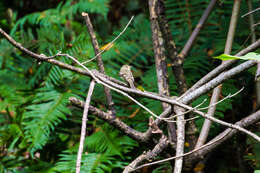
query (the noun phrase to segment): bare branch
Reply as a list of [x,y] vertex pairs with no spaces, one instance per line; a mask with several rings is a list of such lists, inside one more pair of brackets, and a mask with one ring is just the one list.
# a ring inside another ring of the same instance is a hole
[[[223,132],[207,143],[208,144],[203,145],[200,147],[191,151],[179,156],[178,155],[176,156],[161,160],[155,162],[149,163],[136,167],[134,170],[140,169],[144,167],[153,165],[168,161],[181,157],[189,156],[188,159],[189,161],[193,161],[204,156],[206,154],[207,154],[218,146],[222,143],[227,140],[239,131],[237,130],[228,128]],[[243,127],[246,127],[251,125],[260,120],[260,110],[250,115],[236,123],[235,125]]]
[[[187,110],[188,111],[181,113],[183,114],[178,114],[171,116],[167,118],[159,118],[162,120],[169,122],[176,122],[174,121],[168,121],[175,118],[178,116],[183,115],[184,115],[188,113],[192,112],[196,110],[200,110],[198,111],[210,108],[226,100],[227,99],[229,99],[235,96],[241,92],[244,88],[244,87],[240,89],[240,90],[233,94],[229,94],[225,97],[217,102],[213,103],[215,104],[210,104],[210,105],[205,107],[199,108],[202,104],[204,104],[207,99],[204,99],[202,102],[191,109]],[[189,119],[184,120],[186,121]]]
[[[99,118],[105,121],[119,130],[124,133],[128,136],[135,140],[136,140],[142,143],[146,143],[149,141],[149,137],[151,136],[145,135],[147,133],[142,133],[135,130],[130,127],[123,122],[118,118],[114,118],[111,114],[104,112],[97,108],[90,105],[89,107],[89,111],[94,115],[95,115]],[[85,104],[84,102],[74,97],[70,97],[72,98],[69,98],[70,102],[78,107],[83,108]]]
[[[238,1],[234,1],[234,2],[230,24],[226,42],[225,46],[225,50],[224,53],[226,54],[230,54],[232,49],[232,46],[234,38],[237,21],[239,13],[240,5],[241,0],[236,0]],[[213,91],[213,93],[210,102],[210,106],[208,110],[208,116],[214,116],[216,108],[216,103],[218,102],[219,96],[221,93],[222,85],[217,86]],[[198,140],[196,145],[195,148],[197,148],[204,144],[207,138],[211,124],[211,121],[207,119],[206,119],[203,124]],[[223,61],[222,64],[224,63]]]
[[143,154],[139,156],[124,169],[123,173],[129,173],[134,171],[139,164],[146,160],[151,160],[151,159],[153,160],[157,156],[169,145],[169,141],[168,141],[166,136],[163,135],[160,139],[158,143],[153,149],[152,151],[148,151],[143,153]]
[[[214,141],[216,141],[216,139],[218,139],[222,138],[222,139],[214,143],[213,144],[213,145],[208,146],[199,151],[195,153],[194,153],[187,158],[190,161],[194,161],[202,157],[207,154],[221,144],[230,138],[235,134],[239,132],[238,130],[234,129],[227,128],[224,132],[223,132],[207,143]],[[246,116],[247,117],[241,120],[234,124],[237,126],[244,127],[244,128],[249,126],[259,121],[260,119],[260,110],[258,110],[258,111],[250,115]]]
[[[249,15],[248,13],[249,17],[248,15],[250,28],[251,34],[251,43],[253,43],[257,40],[256,39],[255,29],[253,25],[254,25],[254,18],[251,12]],[[252,11],[252,1],[251,0],[247,0],[248,10],[251,11]]]
[[[84,17],[87,27],[88,31],[90,35],[93,47],[94,48],[95,54],[97,57],[97,59],[99,70],[102,74],[105,74],[105,70],[103,62],[101,55],[100,53],[99,55],[99,47],[98,43],[93,27],[90,19],[88,13],[82,13],[83,18]],[[114,102],[113,102],[111,93],[109,88],[105,87],[104,88],[105,94],[109,109],[111,110],[113,116],[115,113]]]
[[181,101],[186,104],[190,102],[199,96],[203,94],[204,94],[217,86],[226,80],[239,73],[246,70],[251,67],[257,64],[257,61],[253,60],[249,60],[225,72],[223,72],[213,79],[195,90],[192,92],[182,97]]
[[[185,122],[183,122],[184,120],[184,115],[177,117],[177,136],[176,151],[176,155],[183,155],[184,151],[185,135]],[[180,157],[175,160],[174,171],[174,173],[181,173],[183,164],[183,157]],[[185,110],[182,108],[175,106],[174,108],[174,112],[178,114],[180,114],[184,112]]]
[[[162,32],[159,26],[160,20],[160,12],[164,11],[163,2],[160,0],[149,0],[149,8],[151,25],[152,35],[153,45],[153,49],[155,61],[157,78],[157,82],[159,93],[160,95],[164,95],[169,96],[170,94],[168,80],[168,76],[166,59],[165,52],[164,44],[164,40],[162,36]],[[168,125],[168,129],[169,139],[172,143],[176,141],[176,131],[175,126],[172,122],[168,122],[167,125]],[[163,110],[167,109],[170,105],[162,102],[162,104]]]
[[218,0],[211,0],[209,4],[201,17],[198,23],[194,29],[191,35],[185,45],[180,54],[180,56],[183,60],[186,57],[192,46],[198,35],[200,31],[204,25],[206,21],[213,9],[217,1]]
[[[220,136],[222,137],[215,139],[213,142],[213,140],[206,144],[200,147],[186,153],[181,155],[177,155],[176,153],[176,156],[165,159],[164,159],[157,161],[141,165],[142,166],[139,166],[133,170],[137,170],[147,166],[149,166],[162,163],[165,162],[176,159],[176,160],[183,157],[190,155],[196,152],[209,146],[212,145],[217,142],[223,139],[226,136]],[[227,133],[226,135],[228,135]]]
[[115,40],[113,40],[108,44],[105,46],[103,50],[98,53],[95,57],[91,58],[91,59],[84,62],[81,64],[85,64],[95,59],[105,51],[111,47],[118,38],[120,38],[120,37],[126,30],[132,21],[134,17],[133,15],[125,27],[119,34],[118,36],[113,39]]
[[260,7],[253,10],[249,10],[251,11],[241,16],[242,18],[255,12],[259,10],[260,10]]
[[95,82],[93,79],[90,84],[88,93],[86,99],[85,105],[84,106],[84,110],[82,118],[82,124],[81,131],[80,142],[77,156],[76,169],[76,173],[80,173],[80,169],[82,153],[83,152],[85,136],[86,132],[87,119],[89,107],[91,99],[92,94],[94,89],[95,83]]

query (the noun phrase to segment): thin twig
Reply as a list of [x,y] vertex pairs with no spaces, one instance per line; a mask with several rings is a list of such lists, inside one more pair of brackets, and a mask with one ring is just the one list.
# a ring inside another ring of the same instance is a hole
[[199,108],[196,110],[202,110],[207,109],[216,105],[226,100],[227,99],[229,99],[235,96],[241,92],[243,92],[241,91],[245,88],[243,86],[240,90],[233,94],[229,94],[225,97],[217,102],[213,103],[215,104],[210,104],[210,105],[206,107]]
[[[223,139],[221,140],[220,140],[209,146],[203,149],[198,151],[199,152],[194,153],[187,158],[187,160],[192,161],[194,161],[198,159],[198,158],[202,158],[203,156],[207,154],[222,143],[231,137],[235,134],[239,132],[240,131],[233,129],[229,128],[227,129],[218,135],[213,139],[210,141],[209,142],[213,141],[217,141],[215,140],[221,138]],[[259,111],[253,113],[253,114],[245,116],[246,117],[242,119],[234,124],[245,128],[257,122],[259,122],[260,118],[260,110],[257,110]],[[225,137],[223,138],[221,137]]]
[[82,119],[82,124],[81,131],[80,142],[77,156],[76,169],[76,173],[80,173],[80,169],[82,153],[83,152],[85,136],[86,132],[87,119],[89,107],[91,99],[92,94],[94,89],[95,83],[95,82],[93,79],[90,84],[88,93],[86,98],[86,102],[85,102],[83,114]]
[[[201,110],[207,109],[216,105],[226,100],[227,99],[229,99],[235,96],[241,92],[244,88],[243,86],[240,90],[233,94],[228,94],[227,96],[215,103],[206,107],[198,108],[203,104],[204,104],[207,99],[205,99],[199,104],[194,107],[192,108],[194,109],[189,109],[188,111],[184,112],[183,113],[168,117],[169,118],[161,118],[161,120],[163,120],[167,122],[177,122],[175,121],[171,121],[171,119],[173,119],[181,115],[184,115],[190,112],[192,112],[196,110],[200,111]],[[188,118],[190,119],[186,119],[183,121],[188,121],[199,118],[196,116],[197,117]]]
[[198,107],[205,103],[207,99],[204,99],[201,103],[197,105],[192,109],[190,109],[186,111],[181,113],[182,114],[178,114],[165,118],[160,118],[165,121],[173,119],[179,116],[187,114],[195,110],[199,110],[196,108],[200,108]]
[[118,36],[113,39],[110,43],[106,45],[102,51],[101,51],[94,57],[89,60],[86,61],[81,64],[84,64],[89,63],[91,61],[95,59],[105,51],[111,47],[114,43],[126,30],[132,21],[134,17],[133,15],[125,27],[119,34]]
[[211,0],[209,4],[205,10],[198,23],[194,29],[191,35],[185,45],[180,54],[182,59],[186,57],[192,46],[194,42],[198,36],[199,33],[202,28],[207,20],[207,19],[212,11],[217,1],[218,0]]
[[260,6],[259,8],[257,8],[241,16],[242,18],[255,12],[259,10],[260,10]]
[[[210,142],[200,147],[186,153],[181,155],[179,155],[165,159],[164,159],[157,161],[145,164],[142,165],[137,167],[138,168],[133,169],[133,171],[140,169],[144,167],[153,165],[169,161],[175,159],[181,158],[187,156],[200,150],[213,144],[223,139],[225,136],[222,137],[214,140],[215,141],[210,141]],[[228,135],[227,133],[226,135]]]

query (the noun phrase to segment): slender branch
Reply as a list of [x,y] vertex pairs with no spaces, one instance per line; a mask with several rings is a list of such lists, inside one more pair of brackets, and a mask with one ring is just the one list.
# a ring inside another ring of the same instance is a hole
[[[188,159],[188,161],[194,161],[197,159],[202,157],[206,154],[207,154],[225,141],[232,137],[232,136],[238,132],[237,130],[228,128],[223,132],[210,141],[206,144],[198,148],[186,153],[182,155],[172,157],[154,162],[149,163],[136,167],[134,170],[140,169],[144,167],[153,165],[168,161],[181,157],[189,156]],[[260,110],[250,115],[236,123],[236,125],[243,127],[246,127],[251,125],[260,120]]]
[[247,13],[241,16],[242,18],[248,15],[250,15],[255,12],[259,10],[260,10],[260,6],[259,8],[257,8],[253,10],[252,9]]
[[[195,161],[200,158],[207,154],[221,144],[226,141],[230,138],[235,134],[239,132],[238,130],[234,129],[227,128],[224,132],[223,132],[218,135],[210,141],[207,143],[213,142],[211,141],[216,141],[216,139],[223,138],[217,142],[214,143],[214,145],[207,146],[207,147],[195,153],[194,153],[187,158],[187,160],[191,161]],[[252,114],[247,116],[243,119],[234,124],[241,127],[247,127],[259,121],[260,121],[260,109]]]
[[145,152],[139,156],[124,169],[123,173],[129,173],[134,171],[135,169],[136,171],[136,167],[144,161],[147,160],[153,160],[157,156],[169,145],[169,141],[168,141],[166,136],[162,135],[162,136],[159,141],[157,145],[154,147],[152,151],[149,151]]
[[[89,33],[91,38],[92,43],[97,59],[99,70],[102,74],[105,74],[105,70],[103,61],[100,53],[98,52],[100,51],[98,43],[93,27],[90,19],[88,13],[82,13],[83,18],[84,17],[87,27]],[[115,112],[114,103],[112,99],[112,95],[111,94],[110,89],[104,86],[104,89],[106,98],[108,105],[110,111],[111,109],[112,115],[115,115]]]
[[92,94],[94,89],[95,83],[95,82],[93,79],[90,84],[88,93],[86,98],[86,102],[85,102],[83,114],[82,119],[82,124],[81,131],[80,142],[77,156],[76,169],[76,173],[80,173],[80,169],[82,153],[83,152],[85,136],[86,132],[87,119],[89,107],[91,99]]
[[[257,109],[260,105],[260,78],[259,80],[260,72],[260,61],[259,63],[258,61],[257,66],[255,77],[255,86],[256,90],[255,88],[256,94],[256,107]],[[251,14],[248,14],[250,30],[251,32],[251,43],[254,43],[256,40],[256,36],[255,29],[253,25],[254,25],[254,18],[252,13],[250,13]],[[248,10],[251,12],[252,10],[252,2],[251,0],[247,0]]]
[[203,94],[204,94],[217,86],[227,79],[228,79],[237,74],[248,69],[249,68],[257,64],[257,61],[253,60],[251,60],[243,63],[225,72],[223,72],[213,79],[195,90],[187,95],[183,96],[181,100],[186,104],[190,102],[199,96]]
[[194,29],[191,35],[185,45],[180,54],[180,56],[183,60],[186,57],[191,48],[199,33],[202,28],[207,20],[207,19],[212,11],[217,1],[218,0],[211,0],[209,4],[201,17],[198,23]]
[[[254,25],[254,18],[251,12],[249,15],[248,13],[249,17],[248,15],[250,28],[251,34],[251,43],[254,43],[256,40],[256,36],[255,29],[253,25]],[[251,11],[252,11],[252,1],[251,0],[247,0],[248,10]]]
[[[123,122],[118,118],[114,118],[111,114],[104,112],[97,108],[90,105],[89,107],[89,111],[94,115],[95,115],[99,118],[105,121],[127,135],[128,136],[135,140],[136,140],[142,143],[146,143],[149,142],[149,138],[151,137],[146,134],[148,133],[142,133],[135,130],[130,127]],[[74,97],[70,97],[69,99],[71,103],[78,107],[83,108],[85,104],[84,102]]]
[[[172,70],[176,80],[176,82],[178,86],[179,92],[182,94],[188,90],[185,78],[184,73],[182,66],[184,59],[187,55],[189,52],[199,33],[201,29],[205,23],[208,17],[216,3],[217,0],[211,0],[208,6],[205,10],[203,14],[195,28],[192,33],[181,52],[178,56],[176,50],[171,34],[165,30],[165,36],[167,47],[167,48],[169,51],[170,57],[172,60]],[[165,27],[166,26],[165,23],[164,23]]]
[[[230,21],[229,32],[228,30],[227,40],[225,45],[225,49],[224,53],[226,54],[230,54],[232,49],[233,40],[234,40],[235,31],[237,23],[238,16],[239,14],[239,10],[241,1],[239,0],[234,1],[234,2],[231,19]],[[195,148],[198,148],[204,144],[208,136],[209,130],[210,130],[211,122],[210,120],[206,119],[203,124],[198,140],[196,144]],[[216,104],[218,101],[222,89],[222,85],[218,85],[213,91],[213,93],[210,102],[210,107],[207,114],[209,116],[214,116],[216,108]],[[224,63],[223,61],[222,64]]]
[[171,116],[167,118],[160,118],[163,120],[170,120],[176,118],[178,116],[188,114],[190,112],[192,112],[196,110],[204,110],[212,107],[226,100],[227,99],[229,99],[235,96],[241,92],[244,88],[244,87],[238,91],[237,92],[233,94],[229,94],[225,97],[217,102],[216,102],[213,104],[208,105],[210,106],[202,107],[201,108],[199,107],[205,103],[207,99],[205,99],[199,104],[194,107],[192,108],[194,109],[190,109],[185,112],[181,113],[183,114],[178,114]]
[[133,15],[125,27],[119,34],[118,36],[113,39],[110,43],[105,46],[103,50],[98,53],[95,57],[91,58],[91,59],[84,62],[81,64],[85,64],[95,59],[105,51],[109,49],[110,47],[111,49],[111,47],[117,39],[121,38],[120,37],[126,30],[132,21],[134,17]]
[[137,170],[147,166],[149,166],[162,163],[165,162],[170,161],[175,159],[176,160],[183,157],[190,155],[211,145],[212,145],[217,142],[223,139],[226,136],[223,136],[219,138],[214,140],[213,142],[213,140],[206,144],[200,147],[186,153],[179,155],[175,154],[177,155],[173,157],[171,157],[157,161],[141,165],[142,166],[139,166],[133,170]]

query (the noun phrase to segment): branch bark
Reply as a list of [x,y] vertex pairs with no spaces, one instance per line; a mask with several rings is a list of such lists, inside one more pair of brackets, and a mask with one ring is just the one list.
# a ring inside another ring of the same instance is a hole
[[129,173],[134,171],[136,167],[142,163],[143,162],[147,160],[147,161],[154,160],[156,156],[157,156],[169,145],[169,141],[168,141],[166,136],[162,135],[162,136],[159,141],[157,145],[154,147],[152,151],[145,152],[139,156],[124,169],[123,173]]
[[[240,3],[242,1],[238,0],[235,0],[237,1],[234,1],[233,9],[231,18],[230,23],[229,29],[226,42],[224,54],[230,54],[231,52],[233,42],[234,38],[237,21],[239,13]],[[198,148],[204,144],[207,138],[211,124],[211,121],[207,119],[205,119],[197,142],[195,148]],[[220,85],[218,86],[213,91],[212,96],[210,101],[210,105],[214,105],[208,109],[208,116],[214,116],[217,104],[216,106],[217,101],[218,102],[221,91],[222,85]],[[223,61],[222,64],[224,63]]]
[[[204,145],[199,148],[193,150],[186,153],[182,155],[177,155],[173,157],[168,158],[150,163],[145,164],[137,167],[135,170],[142,168],[146,166],[150,166],[156,164],[162,163],[168,161],[182,157],[187,157],[186,161],[187,160],[190,164],[190,162],[194,162],[199,159],[200,159],[205,155],[212,151],[213,150],[222,143],[227,140],[239,131],[232,129],[229,128]],[[241,120],[234,125],[245,127],[252,125],[260,120],[260,111],[258,111],[254,113]]]
[[86,133],[86,129],[88,113],[90,103],[92,94],[94,89],[95,83],[95,82],[93,79],[90,84],[88,93],[86,99],[85,105],[84,106],[84,110],[82,118],[82,124],[81,131],[80,142],[77,156],[76,167],[76,173],[80,173],[80,171],[81,159],[84,146],[84,142]]
[[[215,141],[220,138],[222,139],[220,140],[219,140],[212,145],[206,147],[195,153],[194,153],[187,158],[188,161],[196,161],[213,150],[221,144],[226,141],[234,135],[239,132],[238,130],[234,129],[227,128],[224,132],[223,132],[218,135],[210,141],[208,143]],[[244,128],[249,126],[259,121],[260,121],[260,110],[258,110],[258,111],[250,115],[246,116],[247,117],[241,120],[234,124],[236,125]]]
[[[89,33],[91,38],[92,43],[95,53],[95,54],[97,57],[97,59],[99,70],[102,74],[105,74],[105,70],[103,61],[100,53],[98,52],[100,51],[98,43],[93,27],[90,19],[88,13],[82,13],[83,18],[84,17],[87,27]],[[104,90],[106,98],[108,105],[110,111],[111,109],[112,115],[115,115],[116,111],[115,113],[114,103],[112,99],[112,95],[111,94],[110,89],[104,86]]]
[[[162,0],[149,0],[149,5],[150,17],[152,34],[153,46],[156,69],[157,77],[157,81],[159,93],[161,95],[169,96],[170,94],[168,80],[168,76],[166,60],[164,44],[164,40],[162,36],[162,32],[160,27],[159,26],[160,20],[160,16],[164,9]],[[170,122],[167,123],[168,127],[168,133],[170,142],[173,143],[176,141],[176,131],[174,123]],[[166,110],[170,105],[166,103],[162,102],[163,111],[164,110]]]
[[[135,130],[130,127],[123,122],[118,118],[115,118],[109,113],[104,112],[99,109],[95,107],[90,105],[89,107],[89,111],[94,115],[95,115],[99,118],[105,121],[111,125],[115,127],[122,132],[133,139],[139,142],[144,143],[148,143],[150,138],[150,135],[147,135],[147,133],[142,133]],[[85,104],[84,102],[74,97],[69,98],[69,99],[72,104],[78,107],[83,108]]]

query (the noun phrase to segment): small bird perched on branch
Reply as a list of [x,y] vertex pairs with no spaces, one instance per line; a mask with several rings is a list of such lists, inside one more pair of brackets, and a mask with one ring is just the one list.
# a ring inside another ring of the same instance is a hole
[[131,66],[127,65],[123,65],[120,70],[119,74],[121,78],[128,82],[131,88],[135,88],[134,82],[134,78],[131,71]]

